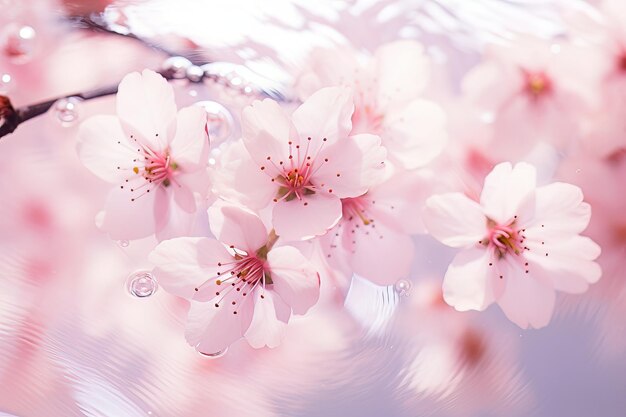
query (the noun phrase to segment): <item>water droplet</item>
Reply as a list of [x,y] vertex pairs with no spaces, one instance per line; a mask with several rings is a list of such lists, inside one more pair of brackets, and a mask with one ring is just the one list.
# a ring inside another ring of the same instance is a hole
[[229,138],[233,132],[234,126],[234,120],[230,112],[218,102],[206,100],[208,101],[200,101],[195,104],[204,108],[207,113],[208,119],[208,131],[210,140],[213,144],[221,142]]
[[123,247],[124,248],[128,247],[130,242],[127,240],[122,240],[118,241],[119,246]]
[[157,291],[158,287],[157,281],[153,275],[148,271],[138,271],[133,273],[128,277],[126,282],[127,288],[131,295],[139,298],[143,298],[148,297],[152,295]]
[[30,26],[25,25],[23,26],[13,24],[5,28],[2,35],[3,52],[13,63],[20,64],[27,62],[31,57],[35,47],[36,39],[36,31]]
[[173,78],[174,79],[183,79],[187,77],[187,69],[193,65],[188,59],[178,56],[168,58],[164,61],[161,68],[164,76]]
[[204,70],[200,67],[196,65],[190,65],[186,70],[186,78],[190,81],[196,83],[201,81],[204,77]]
[[13,79],[11,75],[7,73],[0,73],[0,94],[6,94],[8,93],[13,89],[14,83]]
[[215,359],[223,357],[228,352],[228,348],[225,348],[224,350],[213,353],[206,353],[199,351],[197,352],[204,357],[211,359]]
[[394,286],[394,288],[397,294],[401,296],[408,296],[410,292],[411,286],[411,282],[407,280],[398,280]]
[[578,169],[576,169],[576,173],[581,173],[582,171],[580,168]]
[[79,117],[79,110],[80,104],[82,100],[76,97],[66,97],[68,98],[63,98],[57,101],[54,106],[54,111],[57,118],[62,124],[64,126],[69,126],[73,124]]

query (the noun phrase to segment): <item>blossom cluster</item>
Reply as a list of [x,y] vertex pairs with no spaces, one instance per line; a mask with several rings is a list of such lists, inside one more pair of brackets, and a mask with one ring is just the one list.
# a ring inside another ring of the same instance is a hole
[[[622,160],[624,147],[617,90],[624,91],[626,52],[618,46],[600,50],[584,35],[557,43],[519,37],[514,45],[490,48],[484,59],[463,78],[461,98],[451,99],[432,89],[437,69],[420,43],[399,40],[382,46],[369,56],[352,49],[312,51],[304,71],[294,77],[299,106],[267,99],[253,101],[240,112],[241,137],[221,144],[219,158],[209,165],[211,141],[205,110],[195,105],[177,110],[173,87],[160,75],[150,70],[127,75],[119,86],[116,115],[94,116],[81,123],[78,152],[85,167],[112,185],[103,210],[97,217],[97,225],[117,241],[156,237],[158,243],[149,257],[160,285],[167,291],[190,302],[186,331],[187,342],[202,352],[220,352],[242,337],[254,348],[278,346],[292,315],[304,315],[321,300],[321,287],[343,296],[354,274],[378,285],[394,285],[398,280],[410,278],[415,268],[416,238],[434,241],[459,250],[443,275],[443,300],[459,311],[484,310],[496,303],[510,320],[522,328],[547,326],[554,312],[556,292],[583,293],[601,277],[600,246],[582,234],[590,223],[591,209],[578,186],[552,179],[575,157],[610,164]],[[619,31],[607,29],[603,45],[623,45]],[[587,65],[581,54],[597,54],[602,65]],[[553,171],[545,172],[545,159],[553,161]]]

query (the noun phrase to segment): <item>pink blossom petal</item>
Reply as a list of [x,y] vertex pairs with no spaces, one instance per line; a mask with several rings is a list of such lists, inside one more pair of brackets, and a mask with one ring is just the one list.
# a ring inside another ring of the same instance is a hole
[[158,193],[155,202],[156,239],[160,241],[176,237],[193,235],[193,227],[196,223],[197,217],[195,202],[192,192],[186,188],[176,188],[162,193]]
[[550,321],[554,307],[555,301],[555,292],[551,282],[545,280],[543,273],[536,273],[532,270],[527,275],[518,262],[501,262],[508,266],[508,271],[504,272],[505,287],[502,294],[497,301],[498,304],[508,318],[522,328],[540,328],[546,326]]
[[276,234],[287,241],[294,240],[303,240],[324,234],[338,222],[342,214],[342,207],[340,199],[336,196],[323,192],[318,192],[314,194],[303,196],[302,200],[296,198],[290,201],[282,200],[275,204],[272,214],[272,221]]
[[454,247],[461,247],[476,244],[486,236],[487,232],[486,223],[486,219],[479,204],[460,193],[448,193],[430,197],[426,202],[426,207],[423,213],[425,225],[431,235],[446,245]]
[[525,256],[529,263],[529,271],[541,276],[543,282],[552,282],[556,290],[565,292],[578,294],[586,291],[590,284],[597,282],[602,274],[601,267],[594,261],[601,253],[600,247],[589,238],[580,236],[574,236],[564,240],[560,239],[552,244],[541,244],[541,242],[526,242],[531,251],[526,251]]
[[242,136],[245,146],[253,160],[256,162],[257,168],[264,165],[273,166],[268,160],[268,156],[276,164],[280,161],[286,161],[289,155],[288,141],[298,139],[296,130],[280,105],[276,102],[270,99],[266,99],[262,101],[254,101],[253,104],[244,109],[242,115]]
[[[102,221],[101,229],[108,233],[112,239],[119,240],[131,240],[146,237],[155,233],[157,226],[157,210],[164,208],[167,213],[167,206],[161,206],[157,207],[155,203],[157,199],[161,201],[169,201],[166,192],[162,187],[158,187],[151,192],[138,197],[130,192],[127,188],[122,189],[116,186],[109,194],[105,203],[104,214]],[[134,197],[134,201],[130,200]]]
[[377,101],[380,109],[385,109],[390,102],[406,101],[414,98],[422,92],[430,79],[430,63],[424,52],[422,45],[413,41],[395,41],[387,44],[377,49],[374,58],[375,78],[378,86]]
[[254,305],[252,297],[244,297],[243,303],[237,307],[237,314],[232,314],[235,310],[230,303],[231,299],[227,296],[219,307],[215,307],[214,300],[207,302],[192,301],[187,320],[185,335],[188,343],[196,348],[199,352],[210,354],[222,352],[234,342],[241,338],[248,329],[252,320]]
[[388,151],[391,159],[398,162],[407,169],[414,169],[426,165],[442,152],[447,142],[447,135],[445,129],[446,116],[442,109],[434,103],[424,100],[415,100],[395,111],[390,111],[385,119],[382,135],[384,139],[384,144]]
[[121,184],[128,175],[128,170],[117,169],[117,167],[128,168],[137,155],[134,148],[122,128],[117,117],[109,115],[98,115],[90,118],[81,124],[78,135],[79,139],[78,148],[78,154],[81,161],[89,170],[102,179],[108,182]]
[[292,308],[294,314],[304,314],[318,301],[320,284],[318,273],[311,263],[294,247],[284,246],[270,250],[268,254],[268,263],[271,273],[274,291],[278,294],[283,301]]
[[520,219],[520,224],[526,227],[528,237],[549,235],[557,237],[563,234],[571,235],[580,233],[588,226],[591,216],[591,208],[588,204],[583,202],[583,193],[579,187],[569,184],[557,182],[537,188],[535,194],[535,215],[529,219]]
[[264,224],[258,216],[244,207],[238,206],[222,201],[218,201],[209,208],[209,219],[211,230],[219,241],[229,246],[245,251],[250,254],[254,254],[259,249],[266,244],[268,237],[268,232]]
[[208,160],[209,144],[209,139],[206,133],[207,116],[205,110],[197,106],[192,106],[181,109],[178,113],[176,121],[177,123],[175,135],[170,144],[171,155],[172,159],[176,164],[180,165],[183,170],[188,173],[195,170],[206,168]]
[[333,145],[324,150],[317,159],[320,165],[314,176],[315,184],[325,184],[323,189],[330,190],[340,198],[355,197],[364,194],[370,185],[376,183],[384,175],[386,153],[385,148],[380,146],[381,140],[377,135],[361,134],[339,140]]
[[139,140],[143,140],[145,144],[155,145],[159,150],[164,150],[173,136],[176,126],[177,111],[172,86],[159,74],[150,70],[144,70],[141,74],[134,72],[124,77],[119,86],[117,96],[117,113],[127,134],[135,136]]
[[[196,288],[200,288],[210,277],[217,277],[218,263],[225,264],[232,261],[232,257],[221,243],[216,240],[207,238],[196,238],[182,237],[161,242],[149,255],[149,260],[156,266],[155,275],[158,282],[166,291],[178,296],[188,299],[197,298]],[[212,291],[208,300],[215,297],[214,291]]]
[[384,224],[377,223],[377,227],[370,230],[370,234],[364,234],[362,230],[358,235],[354,237],[353,252],[351,256],[351,264],[354,272],[378,285],[393,285],[398,279],[406,278],[409,274],[415,253],[415,249],[412,239],[406,234],[398,233],[386,228]]
[[487,308],[494,300],[498,291],[497,287],[500,273],[498,266],[489,251],[482,247],[474,247],[460,251],[446,270],[443,285],[443,296],[445,301],[459,311],[476,310],[481,311]]
[[354,108],[352,90],[346,87],[328,87],[320,90],[312,95],[299,107],[295,110],[292,116],[293,123],[299,135],[301,144],[311,136],[310,153],[314,155],[321,146],[329,146],[339,139],[348,137],[352,126],[351,118]]
[[402,170],[397,172],[382,184],[372,187],[364,197],[370,202],[368,209],[374,219],[399,232],[411,234],[426,233],[426,229],[422,217],[423,212],[427,198],[432,195],[433,185],[436,180],[432,172],[423,170],[406,171]]
[[250,346],[257,349],[266,346],[270,348],[275,348],[281,343],[285,335],[286,325],[290,315],[291,311],[289,307],[279,296],[275,295],[270,291],[264,291],[261,289],[256,289],[254,296],[254,312],[250,326],[244,335]]
[[262,171],[249,155],[242,141],[237,141],[225,149],[220,156],[218,166],[212,172],[212,181],[213,191],[218,195],[227,200],[239,203],[247,207],[257,210],[267,207],[277,192],[277,187],[270,177]]
[[533,194],[536,186],[536,169],[531,165],[523,162],[517,163],[514,168],[509,162],[498,164],[486,177],[480,200],[482,206],[486,215],[493,220],[501,224],[505,224],[513,219],[516,215],[522,217],[528,214],[521,211],[523,203]]

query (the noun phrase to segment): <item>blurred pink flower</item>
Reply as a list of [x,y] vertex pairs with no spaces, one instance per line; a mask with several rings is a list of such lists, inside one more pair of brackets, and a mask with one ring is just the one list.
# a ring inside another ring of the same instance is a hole
[[508,163],[500,163],[486,178],[479,204],[460,193],[451,193],[433,196],[427,200],[424,220],[429,232],[437,239],[448,246],[465,248],[454,259],[449,266],[444,279],[443,289],[446,302],[460,311],[485,309],[494,302],[498,303],[509,319],[523,328],[546,326],[550,320],[555,302],[555,290],[571,293],[581,293],[600,278],[601,268],[593,261],[600,255],[600,247],[590,239],[579,235],[588,225],[592,208],[584,202],[581,190],[575,186],[563,183],[554,183],[537,188],[535,167],[525,163],[519,163],[513,167]]
[[462,85],[465,99],[493,123],[492,143],[498,145],[491,147],[494,154],[513,160],[528,153],[538,141],[548,142],[559,148],[564,148],[573,140],[580,137],[582,122],[595,106],[598,98],[593,88],[597,73],[591,63],[581,65],[588,56],[588,50],[570,45],[553,43],[533,38],[519,38],[511,45],[490,47],[485,60],[467,74]]
[[161,242],[150,255],[150,259],[156,266],[155,274],[165,290],[191,301],[186,334],[187,341],[201,352],[210,353],[222,351],[244,335],[250,345],[256,348],[265,346],[274,347],[280,344],[291,314],[304,314],[317,302],[319,295],[319,280],[318,273],[300,251],[290,246],[273,247],[277,238],[273,233],[268,234],[266,227],[257,215],[241,207],[217,202],[209,210],[210,227],[217,240],[208,238],[177,238]]
[[360,64],[357,52],[351,49],[339,50],[328,50],[320,49],[313,52],[306,71],[300,75],[296,87],[302,99],[309,97],[312,92],[322,87],[342,85],[353,88],[355,109],[352,119],[352,134],[367,133],[379,135],[388,151],[390,160],[407,169],[414,169],[425,165],[435,158],[444,148],[447,140],[445,128],[445,113],[438,105],[421,97],[430,79],[430,63],[419,43],[412,41],[396,41],[378,48],[367,64]]
[[364,134],[349,137],[351,126],[350,118],[353,111],[352,99],[349,89],[337,87],[323,89],[313,95],[294,112],[290,120],[279,105],[271,100],[257,101],[243,111],[243,146],[233,144],[218,176],[222,185],[217,187],[225,192],[224,198],[231,198],[251,208],[262,209],[273,201],[272,224],[278,235],[287,240],[300,240],[323,234],[338,222],[342,214],[341,198],[356,197],[366,192],[368,184],[384,171],[385,150],[380,145],[380,137]]
[[146,237],[155,233],[160,240],[187,233],[197,209],[194,192],[205,194],[208,184],[206,167],[208,159],[208,138],[206,132],[206,113],[201,107],[186,107],[177,112],[173,89],[162,76],[146,69],[142,74],[135,72],[126,76],[120,84],[117,96],[117,116],[109,115],[94,116],[83,122],[80,129],[78,150],[81,161],[87,168],[102,179],[117,185],[109,194],[99,226],[114,239],[134,239]]

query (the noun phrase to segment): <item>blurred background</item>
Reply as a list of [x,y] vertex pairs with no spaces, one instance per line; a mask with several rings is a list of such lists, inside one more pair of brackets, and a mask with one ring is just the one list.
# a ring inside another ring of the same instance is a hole
[[[110,187],[82,168],[75,152],[77,125],[89,115],[115,113],[113,96],[93,100],[61,99],[43,115],[21,125],[15,133],[0,139],[0,415],[27,417],[110,416],[286,416],[293,417],[334,416],[384,417],[399,416],[451,416],[626,417],[626,290],[624,286],[624,244],[617,244],[602,260],[606,276],[584,296],[560,296],[552,323],[542,330],[521,330],[494,307],[483,313],[458,313],[441,300],[441,279],[454,253],[428,237],[415,237],[418,253],[411,277],[390,287],[378,287],[354,276],[344,300],[335,300],[331,283],[321,290],[327,295],[311,314],[291,322],[281,347],[256,351],[241,341],[217,356],[201,355],[184,342],[185,303],[159,289],[146,258],[155,241],[113,241],[96,229],[94,220]],[[294,99],[293,84],[312,48],[348,45],[368,51],[395,39],[416,39],[423,43],[436,68],[429,96],[442,102],[457,94],[462,76],[480,59],[488,43],[505,44],[519,34],[532,34],[546,40],[562,38],[570,15],[594,16],[597,4],[574,0],[343,0],[330,1],[174,0],[112,1],[0,0],[0,91],[17,107],[117,84],[126,73],[146,68],[176,70],[172,56],[182,56],[199,65],[208,64],[215,77],[204,83],[173,80],[179,106],[202,102],[210,116],[211,137],[218,144],[238,137],[240,109],[259,93],[289,101]],[[581,177],[598,174],[574,160],[560,167],[563,176]],[[212,162],[219,158],[220,146],[213,146]]]

